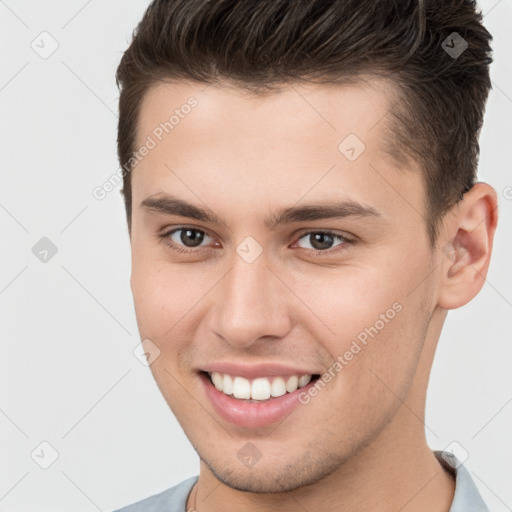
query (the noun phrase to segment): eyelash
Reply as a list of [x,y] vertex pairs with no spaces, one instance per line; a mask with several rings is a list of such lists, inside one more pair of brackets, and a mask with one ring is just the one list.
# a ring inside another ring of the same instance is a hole
[[[312,234],[326,234],[343,241],[334,248],[324,250],[306,249],[308,251],[316,257],[322,257],[326,254],[336,253],[347,249],[346,245],[353,245],[356,241],[346,236],[340,235],[332,231],[326,230],[310,230],[299,235],[298,240]],[[184,247],[176,244],[169,239],[171,235],[179,231],[188,230],[196,231],[204,234],[210,236],[206,231],[194,227],[180,226],[182,227],[175,228],[160,235],[158,235],[160,240],[172,251],[183,254],[192,254],[206,248],[204,247],[198,247],[198,249]]]

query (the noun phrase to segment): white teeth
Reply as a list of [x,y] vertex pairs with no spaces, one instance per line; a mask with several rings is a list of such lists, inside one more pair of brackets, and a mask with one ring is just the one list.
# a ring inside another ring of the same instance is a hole
[[253,381],[251,387],[251,398],[255,400],[266,400],[270,398],[271,394],[271,385],[267,378],[258,378]]
[[213,372],[211,376],[212,381],[214,385],[219,391],[223,391],[223,383],[224,379],[222,375],[221,374],[217,372]]
[[286,382],[286,391],[290,393],[294,391],[298,388],[298,382],[299,380],[297,376],[290,376]]
[[284,395],[286,392],[286,388],[284,379],[280,377],[277,377],[273,379],[273,380],[271,388],[271,395],[274,397],[278,397]]
[[251,399],[251,384],[246,378],[236,376],[233,381],[233,394],[235,398],[244,399]]
[[299,378],[298,385],[299,388],[303,387],[309,383],[311,379],[311,375],[304,375]]
[[312,375],[290,376],[286,378],[280,377],[262,377],[251,380],[238,376],[233,377],[227,374],[222,374],[218,372],[212,372],[210,375],[211,380],[216,389],[223,392],[227,395],[231,395],[238,399],[262,401],[268,400],[272,397],[278,397],[287,393],[291,393],[304,386],[310,382]]
[[222,391],[226,394],[233,394],[233,381],[232,377],[226,374],[223,377],[223,387]]

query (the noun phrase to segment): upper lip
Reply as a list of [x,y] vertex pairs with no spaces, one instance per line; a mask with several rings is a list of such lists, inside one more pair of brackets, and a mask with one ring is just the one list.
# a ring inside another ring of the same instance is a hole
[[198,370],[208,372],[216,372],[230,375],[243,377],[247,379],[254,379],[260,377],[303,375],[312,375],[322,373],[300,368],[294,367],[290,365],[271,363],[248,364],[244,363],[224,362],[219,361],[203,365]]

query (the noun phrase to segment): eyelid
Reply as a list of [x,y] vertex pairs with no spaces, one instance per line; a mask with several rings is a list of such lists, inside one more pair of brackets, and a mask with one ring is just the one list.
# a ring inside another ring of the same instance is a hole
[[330,229],[314,228],[309,228],[304,231],[300,231],[293,236],[296,238],[301,238],[307,235],[317,233],[321,233],[339,237],[349,242],[355,242],[355,236],[349,234],[344,232],[339,232],[335,230]]

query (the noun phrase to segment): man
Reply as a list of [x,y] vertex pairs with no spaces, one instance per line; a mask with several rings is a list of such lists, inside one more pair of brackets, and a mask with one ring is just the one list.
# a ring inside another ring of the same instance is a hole
[[155,0],[148,8],[116,75],[121,88],[118,146],[132,251],[132,287],[139,331],[155,381],[200,458],[200,474],[122,511],[255,511],[263,510],[447,512],[487,510],[467,470],[452,454],[431,450],[426,443],[424,417],[426,389],[438,339],[448,310],[464,306],[479,292],[487,275],[497,218],[497,195],[490,185],[476,182],[478,138],[489,88],[490,39],[473,1],[276,0]]

